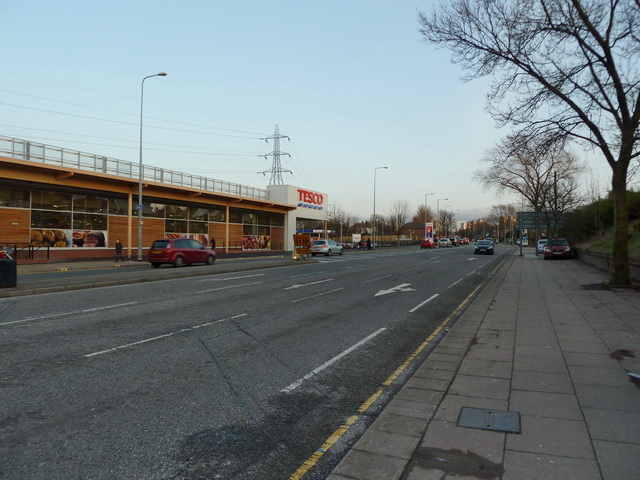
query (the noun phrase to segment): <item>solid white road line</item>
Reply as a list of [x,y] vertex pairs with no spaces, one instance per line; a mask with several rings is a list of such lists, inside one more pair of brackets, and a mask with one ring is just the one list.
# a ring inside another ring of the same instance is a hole
[[323,364],[301,378],[297,380],[288,386],[281,390],[281,392],[286,393],[290,392],[300,386],[302,383],[318,373],[324,370],[342,358],[366,343],[387,329],[385,328],[381,328],[365,338]]
[[0,322],[0,326],[2,326],[20,323],[29,322],[39,320],[46,320],[61,317],[82,314],[90,313],[103,310],[133,305],[137,304],[139,302],[129,302],[127,303],[119,304],[74,311],[46,315],[33,317],[28,317],[24,319],[1,323]]
[[426,300],[409,311],[409,313],[413,313],[426,304],[434,299],[439,296],[439,294],[435,294]]
[[201,328],[215,324],[242,317],[249,314],[244,313],[230,317],[190,327],[185,328],[169,333],[145,339],[135,342],[118,346],[104,350],[83,355],[87,358],[100,355],[135,346],[175,335],[181,333]]

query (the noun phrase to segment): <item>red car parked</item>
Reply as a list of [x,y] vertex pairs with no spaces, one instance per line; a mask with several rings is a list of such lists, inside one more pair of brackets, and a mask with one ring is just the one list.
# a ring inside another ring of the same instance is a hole
[[559,238],[555,239],[549,239],[545,245],[543,251],[544,259],[546,260],[554,258],[572,258],[572,251],[570,246],[567,240],[563,238]]
[[164,263],[168,263],[172,264],[176,267],[198,263],[203,263],[210,265],[214,263],[216,258],[216,254],[214,250],[193,239],[183,238],[177,238],[173,239],[154,240],[148,255],[148,260],[155,269]]
[[430,238],[426,238],[421,241],[420,246],[421,249],[424,249],[429,248],[427,249],[437,248],[437,246],[435,242],[431,239]]

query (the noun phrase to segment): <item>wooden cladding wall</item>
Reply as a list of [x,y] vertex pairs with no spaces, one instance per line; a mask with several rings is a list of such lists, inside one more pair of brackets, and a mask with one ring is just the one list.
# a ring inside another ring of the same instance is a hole
[[30,211],[24,209],[0,208],[0,245],[9,244],[24,244],[30,242]]

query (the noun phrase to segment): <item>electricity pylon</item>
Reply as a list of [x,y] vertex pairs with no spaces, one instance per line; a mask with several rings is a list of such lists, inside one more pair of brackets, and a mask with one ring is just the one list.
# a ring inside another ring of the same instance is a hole
[[270,171],[271,177],[270,175],[269,185],[284,185],[282,172],[294,173],[290,170],[282,169],[280,159],[281,154],[291,156],[289,153],[280,151],[280,139],[283,138],[290,140],[289,136],[280,135],[278,126],[276,124],[273,135],[265,138],[260,138],[268,143],[269,140],[273,140],[273,149],[272,153],[263,155],[264,159],[271,155],[273,157],[273,161],[271,170],[267,170],[258,173],[263,173],[263,175]]

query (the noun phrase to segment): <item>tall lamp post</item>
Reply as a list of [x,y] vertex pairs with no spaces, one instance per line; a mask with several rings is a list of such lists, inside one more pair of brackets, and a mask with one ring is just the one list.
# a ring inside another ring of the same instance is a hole
[[381,167],[375,167],[374,170],[374,184],[373,207],[373,217],[372,221],[373,245],[375,248],[376,244],[376,226],[375,228],[376,220],[376,178],[377,170],[380,169],[388,169],[387,165]]
[[137,260],[142,261],[142,194],[143,174],[142,151],[143,112],[144,81],[149,78],[161,76],[162,77],[168,75],[164,72],[160,72],[160,73],[144,77],[141,83],[140,112],[139,148],[139,176],[138,203],[137,207],[138,215],[138,231],[137,254]]
[[[437,199],[437,209],[436,213],[439,217],[440,215],[439,202],[442,200],[448,200],[448,198],[444,198],[440,199]],[[438,237],[440,234],[440,229],[438,229]]]

